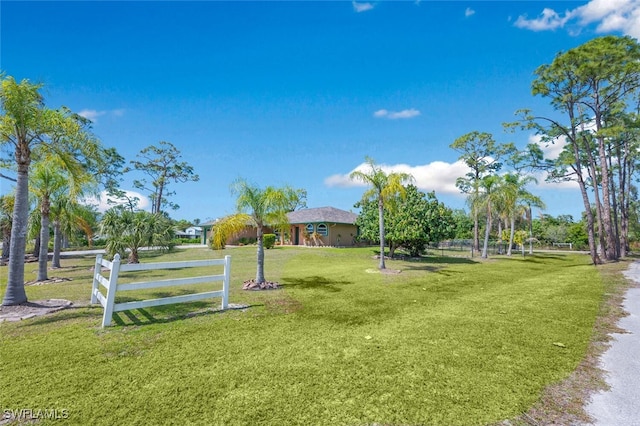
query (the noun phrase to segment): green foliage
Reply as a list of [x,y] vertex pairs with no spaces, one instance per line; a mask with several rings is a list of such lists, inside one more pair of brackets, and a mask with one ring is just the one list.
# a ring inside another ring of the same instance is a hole
[[532,226],[533,237],[543,245],[550,246],[555,243],[571,243],[575,249],[583,249],[588,248],[588,241],[587,228],[584,220],[575,222],[572,216],[568,215],[560,215],[556,217],[546,214],[541,217],[533,219]]
[[238,244],[243,245],[249,245],[256,244],[257,240],[257,238],[251,237],[242,237],[237,240],[237,242]]
[[460,209],[452,210],[452,219],[454,223],[455,233],[453,238],[458,240],[469,239],[473,239],[473,220],[464,210]]
[[266,249],[270,249],[274,247],[275,245],[276,239],[276,235],[274,234],[264,234],[263,236],[263,240],[264,248]]
[[151,213],[144,211],[134,211],[121,207],[114,207],[105,212],[100,225],[100,233],[107,237],[106,251],[109,256],[114,256],[117,252],[123,259],[129,250],[128,259],[129,263],[139,263],[139,249],[143,247],[160,247],[168,250],[173,247],[174,231],[171,221],[165,215]]
[[187,220],[183,219],[179,220],[174,220],[174,227],[179,230],[182,231],[183,231],[192,226],[192,223]]
[[[385,220],[386,236],[389,242],[397,246],[401,246],[408,250],[411,256],[419,256],[428,243],[437,243],[442,240],[454,237],[455,233],[455,224],[452,211],[443,204],[439,203],[433,192],[426,194],[420,191],[413,185],[409,185],[404,189],[405,196],[397,201],[394,209],[385,211]],[[367,241],[379,241],[378,210],[377,202],[370,200],[364,200],[355,205],[361,208],[361,212],[356,222],[360,231],[360,239]]]

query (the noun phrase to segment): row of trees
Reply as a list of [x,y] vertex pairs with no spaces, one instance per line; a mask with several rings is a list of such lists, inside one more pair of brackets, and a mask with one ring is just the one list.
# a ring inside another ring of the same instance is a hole
[[[501,239],[503,223],[508,230],[507,255],[511,255],[511,251],[516,233],[516,220],[525,215],[531,216],[531,207],[545,208],[542,200],[527,190],[527,185],[536,180],[525,172],[531,168],[529,161],[532,155],[536,156],[540,155],[539,148],[531,145],[521,152],[512,144],[498,144],[490,133],[470,132],[457,139],[451,144],[451,148],[460,153],[460,159],[467,165],[470,171],[464,176],[457,179],[456,186],[464,193],[468,195],[468,203],[473,224],[473,250],[480,251],[480,220],[484,218],[484,236],[481,256],[485,259],[488,255],[488,245],[493,223],[498,224],[498,234]],[[505,165],[511,169],[505,173],[500,173]]]
[[[633,177],[637,169],[640,122],[640,46],[636,40],[629,37],[606,36],[592,40],[576,48],[557,55],[551,64],[543,65],[536,70],[532,88],[533,95],[548,98],[557,115],[549,117],[538,116],[529,110],[518,111],[519,120],[504,125],[508,129],[534,130],[544,144],[564,143],[562,152],[558,158],[545,158],[540,146],[531,143],[521,152],[512,144],[497,144],[488,133],[472,132],[457,139],[451,146],[472,171],[458,180],[457,185],[467,196],[474,225],[474,244],[477,250],[479,243],[480,217],[484,217],[485,242],[482,253],[484,258],[494,216],[509,217],[512,243],[515,219],[525,211],[533,206],[543,207],[542,202],[526,190],[526,185],[534,180],[526,174],[532,170],[545,171],[550,181],[574,181],[578,183],[582,196],[589,250],[594,264],[626,256],[629,245],[630,221],[636,201]],[[501,175],[501,169],[506,165],[510,172]]]
[[[2,304],[7,305],[20,304],[27,300],[24,288],[24,265],[27,240],[32,237],[34,228],[39,230],[36,241],[39,262],[37,281],[47,280],[49,240],[53,228],[54,255],[52,261],[53,267],[59,267],[59,255],[63,238],[81,228],[89,242],[96,226],[95,211],[79,200],[91,196],[97,196],[103,187],[112,197],[126,197],[127,207],[117,207],[108,212],[102,224],[102,231],[110,237],[109,251],[121,252],[134,246],[135,236],[130,235],[131,223],[144,224],[153,237],[145,236],[145,243],[164,244],[172,230],[171,222],[162,210],[166,207],[178,208],[167,199],[172,193],[167,190],[168,183],[199,179],[187,163],[179,161],[180,153],[171,143],[165,142],[142,150],[139,156],[140,160],[132,161],[130,167],[124,168],[125,159],[112,148],[105,148],[91,131],[91,122],[65,107],[53,109],[47,107],[40,92],[42,85],[0,74],[0,145],[2,149],[1,168],[15,174],[15,178],[3,173],[0,177],[15,182],[15,193],[3,195],[0,200],[0,224],[3,240],[3,257],[8,257],[7,289]],[[139,170],[150,178],[136,181],[134,186],[148,191],[154,207],[151,215],[137,211],[137,198],[128,198],[118,187],[122,174],[129,170]],[[137,261],[137,251],[132,254],[129,261]]]
[[576,48],[557,55],[551,64],[542,65],[535,72],[536,77],[532,83],[532,94],[548,99],[558,115],[551,117],[539,116],[529,110],[519,111],[520,120],[507,126],[534,130],[546,144],[565,143],[563,151],[557,159],[540,159],[535,166],[549,172],[552,181],[576,181],[581,191],[586,221],[589,250],[594,264],[601,263],[602,259],[613,260],[626,256],[629,245],[630,218],[635,200],[633,177],[637,169],[640,122],[640,44],[631,37],[606,36],[594,39]]

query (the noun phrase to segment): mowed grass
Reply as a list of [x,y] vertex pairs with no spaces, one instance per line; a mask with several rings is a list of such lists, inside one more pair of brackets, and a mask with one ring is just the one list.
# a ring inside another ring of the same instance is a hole
[[[546,386],[566,378],[584,357],[604,292],[601,276],[584,255],[541,254],[530,257],[501,257],[482,262],[460,258],[427,257],[421,262],[389,261],[387,267],[403,271],[398,274],[377,274],[372,249],[276,248],[266,252],[266,278],[283,284],[281,290],[257,292],[241,291],[242,282],[255,276],[255,246],[213,252],[206,249],[191,249],[163,255],[147,254],[142,262],[197,259],[232,255],[232,289],[229,302],[251,306],[245,309],[213,312],[219,305],[219,299],[119,313],[114,317],[115,327],[100,329],[102,308],[88,307],[94,258],[63,259],[64,268],[49,275],[74,277],[72,282],[27,287],[29,299],[66,298],[78,306],[49,316],[0,325],[0,409],[65,409],[69,415],[64,424],[93,425],[133,424],[272,425],[485,425],[513,418],[528,410],[539,398]],[[144,272],[122,278],[131,281],[175,277],[203,271],[182,270]],[[123,293],[120,300],[180,293],[184,289],[162,289],[138,294]],[[3,294],[6,283],[6,267],[0,272]]]

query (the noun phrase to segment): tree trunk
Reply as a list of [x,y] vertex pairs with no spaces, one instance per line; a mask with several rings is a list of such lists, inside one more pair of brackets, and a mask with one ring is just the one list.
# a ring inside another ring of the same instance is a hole
[[498,229],[497,232],[499,244],[498,249],[498,254],[502,254],[502,243],[503,245],[502,236],[502,222],[500,218],[499,217],[497,221],[498,225]]
[[39,232],[38,234],[35,238],[34,242],[34,246],[33,250],[32,255],[37,258],[39,257],[40,249],[41,243],[40,245],[41,238]]
[[[605,232],[602,219],[602,207],[601,205],[598,184],[597,164],[592,152],[589,142],[583,135],[582,137],[584,149],[588,159],[587,170],[593,183],[592,187],[594,195],[594,201],[596,209],[596,222],[598,230],[598,236],[600,247],[600,252],[601,258],[606,258],[606,241],[604,236]],[[578,178],[581,191],[583,191],[582,187],[584,184],[583,200],[587,193],[586,184],[579,174]],[[586,205],[585,204],[586,214],[591,216],[591,223],[593,227],[593,215],[591,211],[590,203]],[[574,149],[574,155],[577,166],[579,163],[580,153],[575,151],[576,146]],[[601,259],[599,258],[597,263],[601,263]],[[595,243],[595,234],[594,236],[594,245]]]
[[2,258],[3,264],[7,262],[10,256],[10,249],[11,233],[11,229],[7,227],[3,229],[3,234],[2,239],[3,237],[2,246]]
[[629,196],[627,188],[627,166],[630,155],[627,138],[624,143],[625,146],[624,153],[623,155],[620,146],[618,144],[616,156],[618,160],[618,179],[620,199],[619,201],[620,223],[620,236],[619,241],[620,251],[619,256],[623,258],[627,256],[628,236],[628,205],[627,200]]
[[138,250],[136,247],[132,247],[128,256],[128,263],[131,264],[138,264],[139,262],[139,255]]
[[390,251],[389,258],[391,259],[394,257],[396,249],[397,249],[398,245],[392,241],[389,242],[389,247]]
[[[616,194],[615,180],[613,174],[614,167],[613,166],[613,157],[610,146],[608,146],[608,156],[607,154],[608,167],[611,175],[609,179],[610,186],[609,191],[611,198],[612,227],[614,234],[614,247],[616,259],[620,258],[621,249],[620,245],[619,222],[619,216],[618,197]],[[618,165],[620,164],[620,160],[618,157]]]
[[533,253],[533,243],[532,224],[532,212],[530,204],[528,207],[529,225],[529,254],[532,255]]
[[[514,239],[515,229],[515,215],[511,215],[510,226],[510,232],[509,243],[507,251],[507,255],[510,256],[512,255],[512,247]],[[524,242],[522,243],[523,249],[523,256],[524,254]]]
[[40,248],[38,258],[38,272],[37,281],[43,281],[48,280],[47,265],[48,267],[48,254],[49,232],[49,201],[47,197],[42,198],[41,215],[40,242]]
[[257,263],[256,280],[256,284],[261,284],[265,282],[264,271],[264,256],[263,233],[263,229],[261,224],[258,224],[257,229]]
[[491,218],[491,207],[489,203],[487,210],[487,216],[485,233],[484,240],[482,255],[481,257],[485,259],[488,258],[488,244],[490,233],[492,219]]
[[27,162],[18,162],[17,178],[10,246],[10,255],[8,269],[7,285],[4,298],[2,304],[6,306],[20,304],[26,302],[27,298],[24,285],[24,266],[28,216],[29,212],[28,191],[28,172],[29,162],[27,158]]
[[603,225],[605,232],[606,256],[607,260],[617,260],[616,250],[615,231],[614,233],[611,211],[611,200],[609,179],[610,179],[606,153],[604,146],[604,138],[600,137],[599,140],[599,151],[601,171],[602,187],[602,215]]
[[474,219],[473,238],[473,244],[472,246],[474,251],[477,252],[479,251],[479,223],[477,210],[474,207],[474,211],[473,215]]
[[61,268],[60,259],[60,255],[62,244],[62,233],[60,229],[60,224],[57,220],[53,222],[54,232],[54,240],[53,251],[52,264],[52,268]]
[[[616,245],[616,241],[611,212],[611,207],[610,182],[609,184],[610,177],[604,136],[598,135],[602,129],[603,125],[603,119],[602,115],[599,89],[600,89],[598,82],[594,82],[594,104],[596,131],[596,139],[598,143],[598,148],[599,164],[601,173],[602,197],[602,218],[605,235],[604,235],[606,247],[605,254],[607,260],[617,260]],[[597,186],[596,181],[594,181],[594,186]]]
[[385,237],[384,214],[384,205],[382,195],[378,193],[378,201],[379,223],[380,245],[380,254],[379,269],[386,269],[385,260]]

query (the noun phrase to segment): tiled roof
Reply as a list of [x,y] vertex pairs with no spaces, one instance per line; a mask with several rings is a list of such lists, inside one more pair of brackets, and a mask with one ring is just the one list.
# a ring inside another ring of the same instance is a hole
[[287,215],[288,219],[291,224],[300,224],[324,222],[330,223],[355,224],[358,215],[354,213],[331,207],[322,207],[318,208],[314,208],[304,209],[288,213]]

